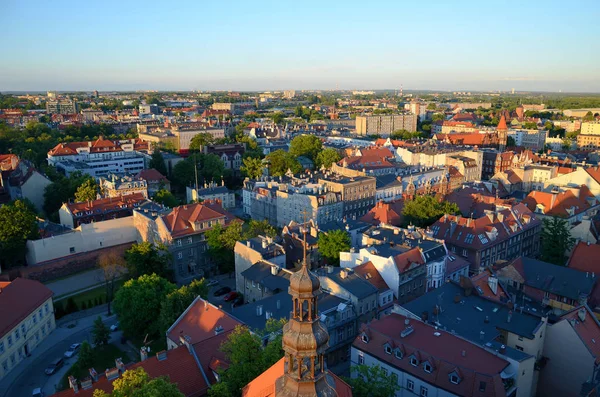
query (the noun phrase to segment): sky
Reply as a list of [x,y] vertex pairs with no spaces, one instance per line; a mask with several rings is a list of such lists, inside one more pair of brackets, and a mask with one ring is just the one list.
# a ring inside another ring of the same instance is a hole
[[394,0],[366,1],[236,1],[76,0],[0,0],[0,22],[4,38],[0,52],[0,91],[89,90],[229,90],[246,91],[296,89],[397,89],[402,85],[404,89],[476,91],[497,90],[568,92],[600,92],[600,8],[596,0],[553,1]]

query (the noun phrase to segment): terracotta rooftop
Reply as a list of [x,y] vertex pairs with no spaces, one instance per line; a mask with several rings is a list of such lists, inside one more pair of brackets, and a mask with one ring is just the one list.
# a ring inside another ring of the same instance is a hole
[[600,262],[598,258],[600,258],[600,245],[596,244],[589,244],[585,242],[579,242],[573,250],[566,266],[583,272],[585,272],[600,274]]
[[[490,283],[490,278],[495,278],[488,270],[485,271],[470,278],[473,285],[477,290],[480,296],[483,296],[489,299],[504,303],[511,299],[509,296],[500,283],[499,283],[497,277],[494,282]],[[496,284],[496,293],[492,289],[492,285]]]
[[77,149],[89,147],[90,153],[107,152],[116,152],[123,151],[121,146],[124,144],[128,144],[133,143],[135,151],[144,150],[148,150],[148,143],[139,139],[123,141],[114,141],[105,139],[101,136],[95,141],[72,142],[60,143],[58,144],[48,152],[48,155],[55,156],[61,156],[76,155],[78,154]]
[[505,116],[503,114],[500,119],[499,123],[497,127],[497,130],[506,130],[508,129]]
[[402,220],[402,211],[404,204],[404,200],[396,200],[396,201],[388,203],[380,201],[368,212],[359,220],[378,226],[381,223],[396,226],[401,226]]
[[[586,185],[581,185],[579,189],[572,188],[558,192],[547,192],[533,191],[521,202],[525,205],[532,211],[538,211],[538,205],[544,215],[558,216],[567,218],[573,216],[573,214],[580,214],[599,204],[599,202]],[[572,210],[572,214],[568,213]]]
[[353,268],[354,272],[372,284],[376,288],[381,292],[386,291],[390,289],[389,287],[379,272],[375,267],[371,261],[370,261],[358,266]]
[[147,181],[156,181],[169,182],[169,180],[157,170],[152,168],[150,169],[145,169],[139,172],[135,177],[136,178],[141,178]]
[[[409,319],[399,314],[393,313],[378,320],[374,320],[362,327],[361,331],[353,343],[353,347],[366,353],[384,363],[390,365],[455,395],[466,396],[507,396],[500,374],[509,366],[509,362],[480,347],[441,329],[437,329],[420,321]],[[449,378],[453,375],[458,376],[458,384],[452,383]],[[430,373],[424,370],[426,362],[431,368]],[[411,360],[417,360],[417,366],[412,365]],[[407,329],[411,329],[408,334],[403,335]],[[362,338],[366,338],[366,344]]]
[[9,171],[14,169],[19,161],[19,159],[17,155],[13,154],[0,154],[0,170],[3,171]]
[[214,336],[217,329],[221,329],[223,333],[229,332],[242,323],[223,310],[198,297],[186,310],[167,331],[167,337],[178,345],[180,335],[190,336],[192,344],[196,344]]
[[0,339],[2,338],[28,316],[42,305],[47,300],[53,296],[53,292],[41,283],[37,281],[22,278],[18,278],[11,282],[0,284]]
[[394,257],[394,261],[399,272],[401,273],[411,269],[414,264],[421,265],[425,263],[418,247],[409,250]]
[[[112,211],[117,211],[124,208],[134,208],[146,200],[142,193],[135,193],[133,194],[117,197],[104,198],[87,202],[71,203],[67,203],[65,204],[71,213],[75,216],[78,214],[85,215],[97,215]],[[93,212],[90,214],[87,212]]]
[[220,199],[214,200],[206,200],[203,202],[175,207],[170,213],[161,217],[165,225],[173,238],[189,235],[205,231],[211,229],[214,225],[203,227],[195,228],[195,224],[211,221],[219,221],[221,218],[224,222],[224,227],[235,221],[239,221],[236,217],[223,209]]

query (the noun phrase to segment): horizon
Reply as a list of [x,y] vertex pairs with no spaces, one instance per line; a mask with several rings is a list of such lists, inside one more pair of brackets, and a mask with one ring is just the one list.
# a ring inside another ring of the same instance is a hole
[[[358,2],[344,2],[343,7],[311,0],[298,4],[232,2],[225,12],[216,3],[181,2],[177,8],[164,8],[161,3],[149,2],[137,7],[128,7],[114,0],[90,4],[66,0],[49,3],[36,0],[26,3],[11,1],[0,5],[0,21],[9,33],[4,50],[6,58],[0,66],[0,92],[89,91],[282,91],[391,90],[448,92],[457,91],[485,92],[498,91],[565,93],[600,93],[600,54],[593,49],[592,38],[600,36],[599,13],[593,1],[584,0],[575,7],[564,7],[563,2],[551,1],[536,4],[512,1],[500,7],[471,0],[458,6],[441,2],[400,4],[388,1],[369,8]],[[578,29],[559,29],[547,21],[576,21]]]

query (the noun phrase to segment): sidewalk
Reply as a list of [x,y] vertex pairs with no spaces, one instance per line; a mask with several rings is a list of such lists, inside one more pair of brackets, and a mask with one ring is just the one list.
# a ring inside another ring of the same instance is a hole
[[46,283],[47,287],[54,292],[55,298],[91,287],[101,285],[104,281],[103,273],[101,269],[94,269],[55,281]]
[[0,397],[4,395],[11,386],[22,374],[28,370],[32,362],[41,356],[58,343],[63,341],[76,333],[83,331],[93,326],[94,321],[100,314],[104,321],[117,317],[113,314],[110,318],[106,316],[106,305],[101,305],[94,308],[72,314],[64,317],[56,322],[56,329],[49,335],[33,350],[28,358],[22,361],[4,378],[0,382]]

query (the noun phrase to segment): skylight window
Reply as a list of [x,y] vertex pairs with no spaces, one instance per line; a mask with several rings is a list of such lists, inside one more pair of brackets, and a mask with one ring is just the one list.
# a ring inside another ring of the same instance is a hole
[[470,233],[468,234],[467,235],[465,239],[465,243],[468,244],[472,244],[474,237],[474,235]]
[[478,236],[482,244],[487,244],[489,241],[486,235],[484,234],[479,234]]

